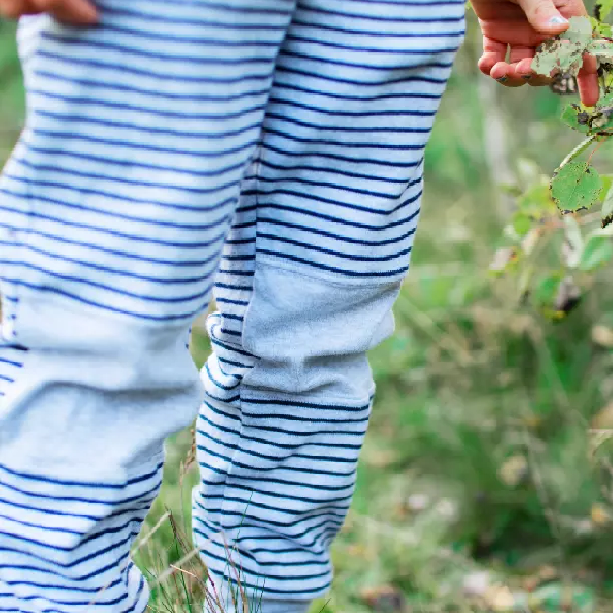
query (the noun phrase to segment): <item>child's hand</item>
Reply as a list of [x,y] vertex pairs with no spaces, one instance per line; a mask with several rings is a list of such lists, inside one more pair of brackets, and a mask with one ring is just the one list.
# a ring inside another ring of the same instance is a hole
[[60,21],[73,24],[82,25],[93,24],[97,19],[97,13],[95,7],[87,0],[0,0],[0,14],[10,18],[16,18],[26,15],[42,13],[48,13]]
[[[583,0],[473,0],[472,4],[479,19],[483,34],[483,54],[479,62],[480,71],[507,86],[516,87],[528,83],[532,85],[544,85],[549,83],[550,79],[535,75],[530,66],[537,45],[545,39],[565,31],[568,26],[567,17],[587,15]],[[598,82],[596,73],[597,65],[594,57],[586,56],[578,79],[581,98],[584,104],[591,107],[597,102],[599,94]],[[510,61],[506,63],[507,45],[510,45]]]

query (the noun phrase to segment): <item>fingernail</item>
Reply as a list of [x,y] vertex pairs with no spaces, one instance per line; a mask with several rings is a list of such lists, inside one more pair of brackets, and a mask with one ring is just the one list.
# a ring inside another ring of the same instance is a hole
[[569,23],[568,20],[560,15],[557,15],[550,18],[548,23],[551,25],[556,25],[565,24]]
[[508,78],[507,76],[503,76],[495,80],[499,82],[502,83],[507,82]]

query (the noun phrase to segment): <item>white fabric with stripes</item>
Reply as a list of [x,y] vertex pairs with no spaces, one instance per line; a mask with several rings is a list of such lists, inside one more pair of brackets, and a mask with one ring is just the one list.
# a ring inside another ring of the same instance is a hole
[[[83,30],[61,25],[44,16],[24,19],[20,28],[20,49],[27,88],[27,125],[0,182],[0,270],[3,300],[2,340],[0,344],[0,611],[70,613],[81,611],[143,612],[149,594],[128,552],[160,484],[164,437],[189,424],[202,405],[196,430],[202,483],[194,492],[194,538],[218,585],[235,576],[227,557],[239,568],[243,585],[268,609],[300,610],[330,587],[329,546],[344,520],[354,487],[356,464],[371,407],[374,386],[364,353],[392,332],[391,306],[407,269],[420,206],[424,149],[464,26],[462,1],[345,0],[261,0],[100,0],[101,26]],[[191,322],[207,306],[213,285],[218,311],[208,319],[214,352],[199,378],[186,347]]]

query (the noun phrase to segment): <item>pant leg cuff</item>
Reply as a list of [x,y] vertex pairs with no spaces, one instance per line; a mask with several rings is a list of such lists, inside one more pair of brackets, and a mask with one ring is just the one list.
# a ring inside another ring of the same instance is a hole
[[[262,600],[258,602],[248,601],[247,609],[238,609],[232,605],[224,610],[223,613],[308,613],[311,605],[311,601],[273,600]],[[206,609],[204,613],[214,613]]]
[[216,601],[221,599],[221,604],[223,608],[219,613],[308,613],[313,601],[309,600],[287,599],[273,599],[246,595],[246,608],[242,603],[240,596],[237,592],[237,588],[229,586],[227,581],[216,578],[212,587],[210,578],[207,584],[207,589],[210,595],[216,595],[210,600],[216,602],[205,605],[204,613],[218,613],[219,606]]
[[263,599],[259,602],[252,603],[254,608],[247,610],[259,613],[308,613],[311,605],[311,601],[291,600],[277,600]]

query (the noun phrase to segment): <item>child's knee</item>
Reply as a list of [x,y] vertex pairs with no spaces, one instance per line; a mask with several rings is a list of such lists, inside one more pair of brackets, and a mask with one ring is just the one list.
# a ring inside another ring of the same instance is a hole
[[244,383],[251,388],[269,388],[284,393],[300,393],[329,398],[368,398],[373,392],[372,377],[366,357],[366,352],[393,333],[394,323],[391,309],[399,290],[399,283],[376,284],[336,285],[328,281],[300,275],[295,272],[264,265],[259,267],[256,274],[253,298],[245,316],[242,340],[245,349],[259,358],[257,365],[246,375]]
[[28,296],[21,299],[12,322],[3,322],[2,331],[5,343],[25,347],[32,356],[29,361],[39,361],[39,367],[59,382],[64,381],[98,389],[129,392],[136,389],[165,390],[180,388],[194,379],[194,366],[188,350],[189,336],[189,323],[144,322],[132,317],[110,313],[82,304],[75,300],[59,299],[40,293],[36,297]]
[[83,473],[98,474],[101,478],[131,470],[162,452],[163,439],[193,422],[203,397],[202,385],[188,348],[189,326],[144,326],[125,318],[102,316],[94,310],[76,307],[71,303],[42,300],[21,305],[15,325],[17,340],[24,349],[20,353],[20,364],[0,401],[0,459],[20,468],[46,466],[51,474],[64,475]]

